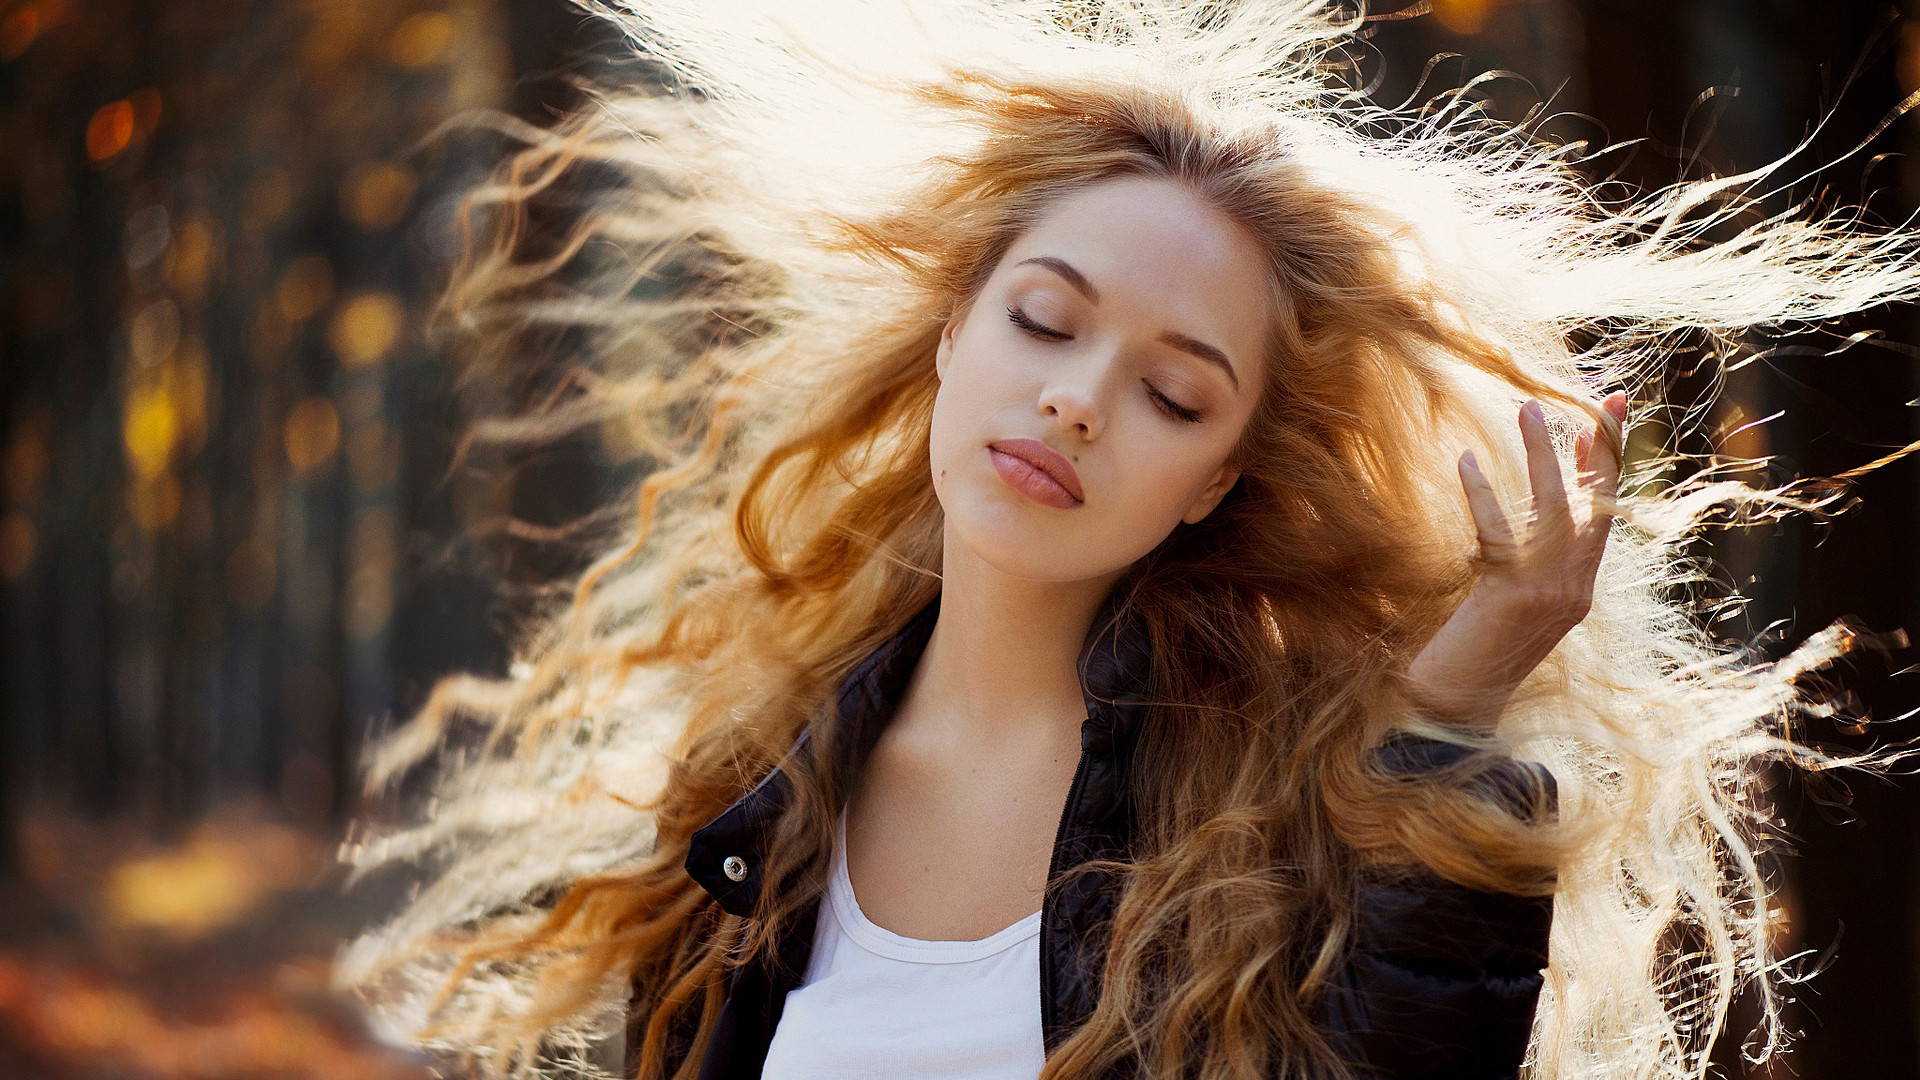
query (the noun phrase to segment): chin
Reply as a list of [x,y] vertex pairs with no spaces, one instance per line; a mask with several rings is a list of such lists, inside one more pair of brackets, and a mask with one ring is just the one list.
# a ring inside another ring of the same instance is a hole
[[1010,576],[1034,580],[1062,580],[1074,577],[1073,565],[1085,559],[1085,539],[1028,510],[1018,502],[974,495],[947,505],[945,518],[946,542],[950,551],[956,548]]
[[962,549],[972,558],[1009,577],[1036,582],[1070,582],[1096,578],[1127,566],[1139,556],[1122,551],[1082,523],[1092,520],[1072,515],[1060,516],[1015,494],[1007,499],[975,495],[948,509],[946,520],[948,550]]

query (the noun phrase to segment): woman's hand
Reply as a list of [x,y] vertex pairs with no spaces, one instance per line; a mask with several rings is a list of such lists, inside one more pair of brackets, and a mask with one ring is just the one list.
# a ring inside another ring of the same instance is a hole
[[[1414,700],[1436,719],[1490,727],[1512,691],[1590,610],[1593,586],[1613,515],[1592,511],[1576,524],[1539,402],[1530,400],[1521,408],[1519,421],[1527,454],[1534,506],[1526,538],[1515,538],[1497,495],[1467,451],[1457,463],[1480,541],[1485,568],[1470,594],[1410,665],[1407,674]],[[1582,432],[1576,444],[1577,486],[1590,497],[1597,491],[1617,492],[1622,465],[1617,458],[1589,465],[1598,431]],[[1616,390],[1601,402],[1624,436],[1625,394]]]

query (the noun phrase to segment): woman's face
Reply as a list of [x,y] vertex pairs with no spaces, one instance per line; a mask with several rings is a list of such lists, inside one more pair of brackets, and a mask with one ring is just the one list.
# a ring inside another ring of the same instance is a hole
[[[1011,246],[975,300],[944,327],[937,351],[938,389],[931,429],[931,468],[950,536],[1002,571],[1025,578],[1063,582],[1116,574],[1158,545],[1179,523],[1199,521],[1219,502],[1239,475],[1224,462],[1255,406],[1264,375],[1260,344],[1268,314],[1266,257],[1251,234],[1171,180],[1125,176],[1066,195]],[[1079,499],[1069,498],[992,445],[1032,439],[1065,459],[1076,476]]]

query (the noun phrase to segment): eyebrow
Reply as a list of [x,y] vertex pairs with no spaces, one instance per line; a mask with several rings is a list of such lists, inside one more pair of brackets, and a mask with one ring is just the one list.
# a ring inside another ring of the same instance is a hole
[[[1162,331],[1158,340],[1218,366],[1225,372],[1237,392],[1240,386],[1235,370],[1225,354],[1216,347],[1175,331]],[[1014,265],[1036,264],[1052,270],[1071,284],[1094,304],[1099,304],[1099,292],[1088,279],[1074,267],[1060,258],[1049,256],[1038,256],[1022,260]]]

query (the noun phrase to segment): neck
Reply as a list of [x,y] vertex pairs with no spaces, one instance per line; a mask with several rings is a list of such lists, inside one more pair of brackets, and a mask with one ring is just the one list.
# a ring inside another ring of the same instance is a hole
[[1086,710],[1077,664],[1096,613],[1118,575],[1075,581],[1037,581],[1014,578],[965,556],[946,560],[936,621],[924,652],[900,704],[896,722],[918,736],[942,744],[983,749],[1061,743],[1077,745]]

